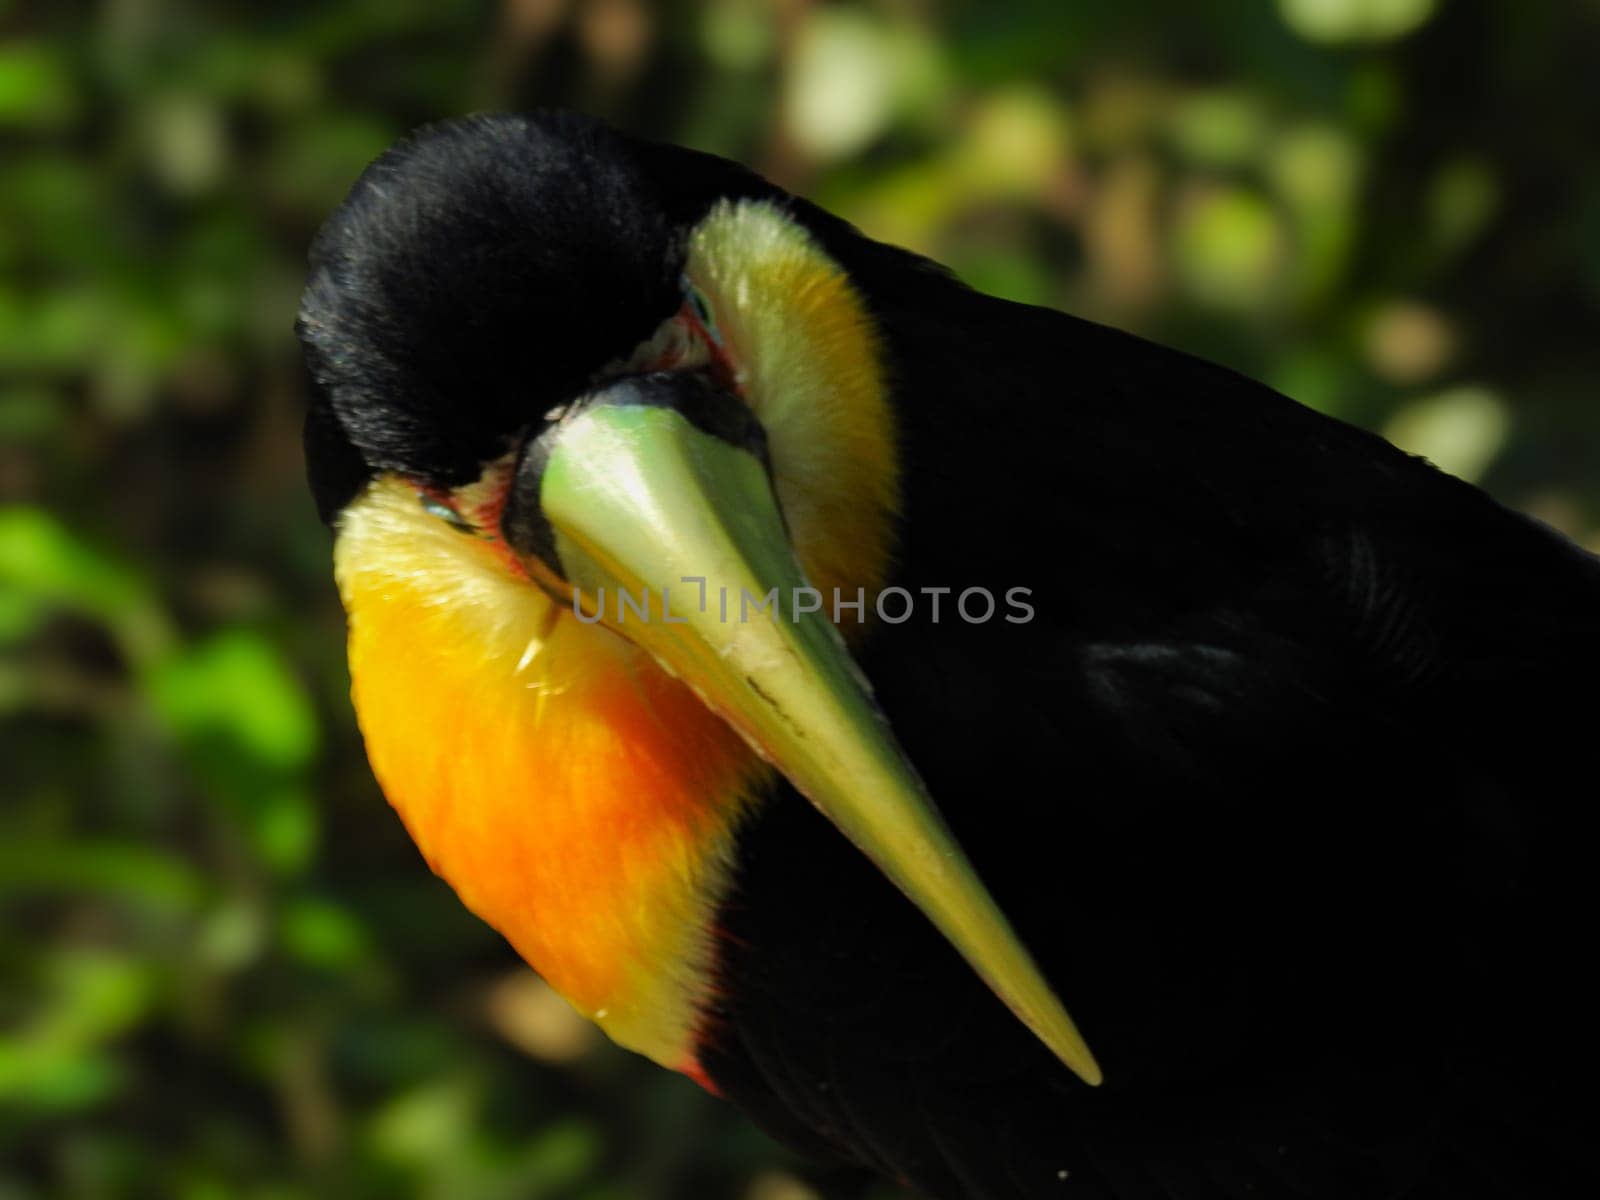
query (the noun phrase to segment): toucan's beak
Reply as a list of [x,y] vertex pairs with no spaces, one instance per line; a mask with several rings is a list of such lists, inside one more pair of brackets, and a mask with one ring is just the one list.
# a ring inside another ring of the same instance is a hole
[[967,860],[901,749],[831,620],[831,596],[817,612],[790,545],[770,482],[760,427],[744,402],[694,373],[679,373],[622,379],[574,406],[524,450],[503,527],[510,542],[531,556],[536,577],[552,574],[575,593],[584,614],[645,649],[667,670],[688,684],[869,857],[927,915],[1002,1000],[1062,1061],[1091,1086],[1101,1083],[1102,1073],[1076,1027]]

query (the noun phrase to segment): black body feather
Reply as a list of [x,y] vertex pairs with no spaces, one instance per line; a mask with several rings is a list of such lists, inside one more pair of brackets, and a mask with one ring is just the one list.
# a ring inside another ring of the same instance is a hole
[[[1103,1089],[1084,1088],[1030,1038],[917,913],[796,796],[786,793],[747,833],[723,966],[729,998],[706,1065],[731,1096],[798,1143],[818,1138],[936,1197],[1547,1197],[1592,1189],[1593,986],[1581,950],[1594,914],[1590,846],[1592,682],[1600,663],[1600,564],[1558,536],[1372,436],[1309,411],[1236,374],[1057,313],[1017,307],[922,277],[909,291],[856,271],[893,348],[910,478],[898,585],[1031,587],[1034,622],[882,626],[864,660],[897,732],[999,901],[1041,957],[1107,1071]],[[789,900],[817,879],[828,885],[803,909]]]
[[[706,1019],[702,1062],[719,1089],[771,1131],[803,1149],[870,1166],[935,1197],[1391,1200],[1591,1193],[1595,1049],[1590,735],[1600,657],[1600,564],[1563,539],[1385,443],[1216,366],[1058,313],[996,301],[716,158],[634,142],[572,118],[500,118],[428,135],[371,172],[319,243],[303,324],[320,390],[307,436],[320,499],[334,513],[368,471],[396,467],[459,483],[510,436],[673,309],[681,233],[725,195],[781,198],[850,274],[883,330],[904,441],[906,500],[896,585],[1031,590],[1032,622],[967,624],[946,595],[940,619],[877,628],[862,659],[895,729],[972,859],[1084,1030],[1108,1076],[1097,1091],[1079,1084],[993,997],[931,927],[801,796],[782,788],[742,832],[737,883],[720,918],[722,1003]],[[552,157],[593,184],[573,197],[535,182]],[[528,281],[585,279],[555,313]],[[429,205],[451,205],[446,221],[418,220]]]

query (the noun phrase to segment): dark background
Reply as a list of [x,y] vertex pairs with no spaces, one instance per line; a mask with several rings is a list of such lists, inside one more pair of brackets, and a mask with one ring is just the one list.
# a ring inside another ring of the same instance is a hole
[[0,1200],[156,1196],[191,1200],[396,1197],[441,1200],[690,1196],[806,1200],[823,1187],[719,1102],[602,1042],[431,878],[369,778],[351,716],[328,544],[304,489],[298,439],[303,392],[291,327],[308,239],[365,162],[417,122],[473,110],[556,104],[586,107],[632,129],[743,159],[884,237],[941,258],[979,287],[1121,325],[1235,366],[1311,405],[1374,428],[1592,545],[1600,540],[1600,5],[1590,0],[1010,0],[963,4],[593,0],[107,0],[0,3]]

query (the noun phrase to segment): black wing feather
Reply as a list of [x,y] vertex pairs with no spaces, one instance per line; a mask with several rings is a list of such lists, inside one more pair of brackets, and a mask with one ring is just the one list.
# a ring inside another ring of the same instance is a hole
[[780,793],[747,832],[723,969],[729,999],[705,1058],[714,1078],[780,1136],[829,1146],[934,1196],[1202,1199],[1551,1195],[1595,1183],[1568,1091],[1593,1065],[1592,990],[1576,958],[1593,906],[1582,857],[1592,795],[1586,741],[1600,651],[1600,566],[1568,542],[1371,435],[1316,414],[1228,371],[1087,323],[978,296],[812,212],[814,227],[871,296],[888,335],[909,473],[901,585],[1032,589],[1030,625],[914,622],[878,630],[866,664],[888,714],[962,841],[1089,1036],[1108,1074],[1102,1090],[1081,1087],[993,999],[917,913],[793,792]]

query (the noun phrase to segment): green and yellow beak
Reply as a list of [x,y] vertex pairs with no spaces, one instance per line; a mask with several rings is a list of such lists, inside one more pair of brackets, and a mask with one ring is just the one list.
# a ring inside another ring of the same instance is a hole
[[600,622],[648,652],[663,668],[686,683],[861,850],[919,907],[1014,1013],[1083,1081],[1098,1086],[1103,1076],[1085,1041],[959,847],[872,698],[871,689],[830,620],[831,597],[818,606],[795,559],[770,481],[761,428],[743,401],[691,372],[622,379],[581,402],[544,430],[522,455],[503,526],[507,538],[529,561],[530,570],[551,588],[565,590],[585,620]]

